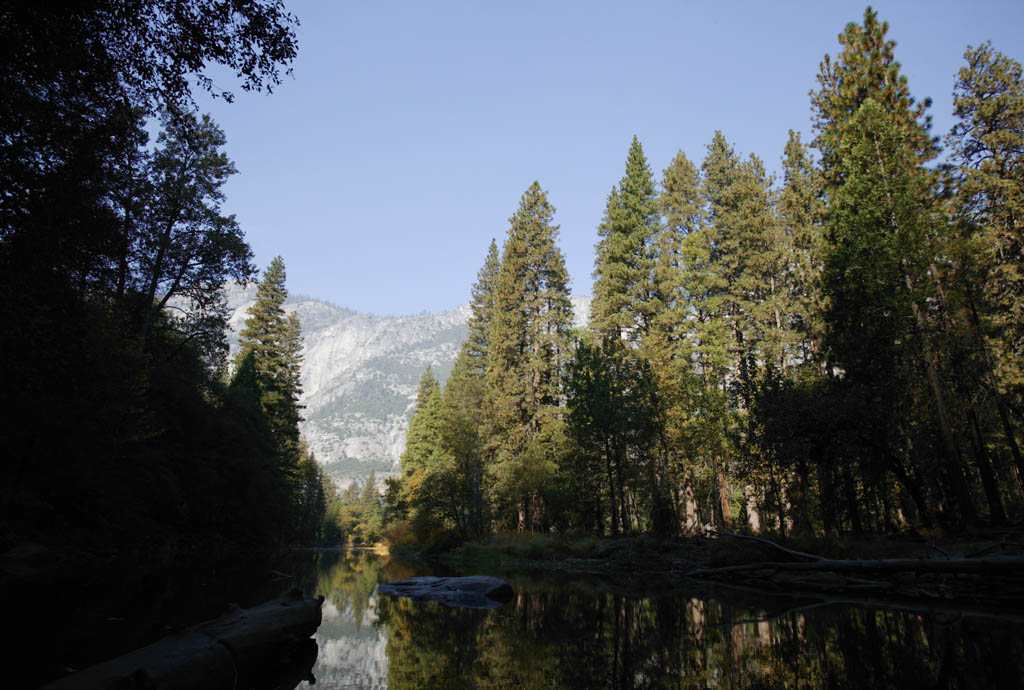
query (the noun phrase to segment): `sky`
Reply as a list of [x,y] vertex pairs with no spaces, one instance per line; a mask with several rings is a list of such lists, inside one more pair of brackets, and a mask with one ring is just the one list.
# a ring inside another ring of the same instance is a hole
[[[812,139],[810,97],[823,55],[839,53],[838,35],[849,21],[861,22],[865,4],[832,0],[809,2],[604,1],[324,2],[317,0],[285,0],[298,19],[299,56],[272,95],[241,92],[228,72],[211,72],[218,87],[234,91],[234,103],[202,97],[198,102],[227,132],[227,150],[240,172],[225,186],[224,212],[235,213],[262,269],[278,254],[285,260],[290,294],[314,296],[364,313],[400,315],[449,310],[466,303],[492,237],[501,245],[523,193],[535,179],[549,192],[574,295],[590,295],[596,234],[610,189],[622,178],[632,136],[638,136],[657,180],[679,149],[699,165],[715,131],[720,129],[739,155],[757,154],[776,173],[790,128]],[[897,44],[895,53],[915,99],[932,98],[933,134],[944,135],[952,125],[952,89],[966,47],[991,40],[995,49],[1024,62],[1024,1],[892,1],[873,4]]]

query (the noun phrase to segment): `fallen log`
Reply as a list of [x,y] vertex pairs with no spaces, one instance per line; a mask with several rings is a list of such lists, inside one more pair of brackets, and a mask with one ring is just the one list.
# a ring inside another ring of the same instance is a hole
[[[274,685],[263,681],[272,676],[295,676],[297,664],[305,667],[297,673],[307,675],[315,659],[315,643],[309,639],[320,625],[322,596],[315,599],[305,598],[297,589],[289,595],[249,609],[236,608],[219,618],[201,623],[142,648],[73,674],[46,686],[55,689],[80,688],[171,690],[195,688],[229,688]],[[310,658],[310,642],[314,650]]]
[[756,571],[828,571],[842,573],[885,573],[904,572],[927,573],[996,573],[1024,575],[1024,557],[1016,556],[982,558],[950,558],[946,559],[928,558],[859,559],[853,560],[820,558],[816,561],[784,562],[776,561],[756,562],[710,568],[698,568],[684,572],[686,576],[737,573]]

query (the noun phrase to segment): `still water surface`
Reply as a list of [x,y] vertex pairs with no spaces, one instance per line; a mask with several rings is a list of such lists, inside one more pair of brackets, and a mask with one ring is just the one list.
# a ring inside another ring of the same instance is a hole
[[809,605],[795,600],[726,592],[676,592],[660,596],[623,592],[595,579],[548,576],[512,578],[515,600],[495,610],[452,609],[432,602],[417,602],[375,593],[377,584],[419,574],[395,562],[364,552],[323,552],[304,555],[294,564],[295,576],[307,592],[325,594],[324,620],[315,637],[320,651],[312,671],[316,688],[943,688],[1024,688],[1024,625],[995,618],[949,614],[926,614],[877,608]]

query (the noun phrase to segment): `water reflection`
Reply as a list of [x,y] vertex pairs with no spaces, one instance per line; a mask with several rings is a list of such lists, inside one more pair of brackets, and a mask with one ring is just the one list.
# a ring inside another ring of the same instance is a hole
[[316,637],[321,652],[313,670],[317,687],[346,688],[798,688],[1018,688],[1024,679],[1023,626],[981,618],[917,614],[881,609],[834,607],[785,612],[765,598],[740,601],[702,596],[633,597],[586,582],[515,581],[516,599],[497,610],[452,609],[433,602],[420,602],[374,594],[376,583],[417,575],[367,554],[322,554],[315,567],[318,590],[327,596],[324,621]]

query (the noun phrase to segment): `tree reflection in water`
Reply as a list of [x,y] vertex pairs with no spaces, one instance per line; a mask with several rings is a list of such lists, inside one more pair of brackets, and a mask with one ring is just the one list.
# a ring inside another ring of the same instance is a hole
[[[512,582],[518,593],[513,602],[494,610],[453,609],[439,604],[373,594],[377,581],[399,580],[414,574],[366,554],[346,554],[318,565],[318,585],[338,614],[326,619],[317,636],[322,655],[314,671],[319,687],[462,688],[905,688],[1018,688],[1024,679],[1024,626],[989,618],[927,615],[890,610],[834,606],[773,614],[748,602],[682,596],[632,597],[581,582],[557,585],[527,580]],[[378,661],[362,669],[333,667],[322,657],[344,635],[353,659]]]

